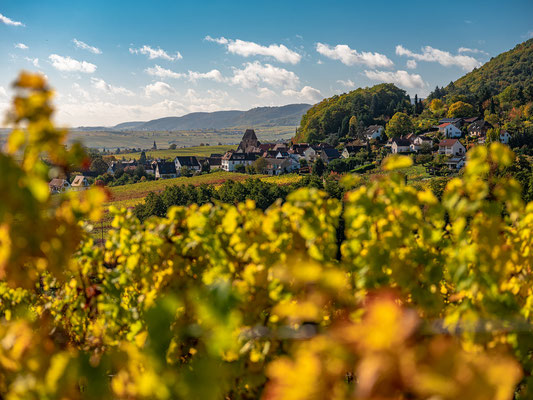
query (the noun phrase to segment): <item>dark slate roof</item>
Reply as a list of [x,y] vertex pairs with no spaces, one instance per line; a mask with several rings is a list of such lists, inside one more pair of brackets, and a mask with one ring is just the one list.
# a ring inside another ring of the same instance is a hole
[[364,135],[371,135],[378,131],[380,128],[384,128],[382,126],[378,125],[369,125],[364,131]]
[[493,126],[488,122],[484,120],[480,120],[473,122],[468,128],[469,131],[471,131],[486,128],[486,129],[493,128]]
[[256,141],[258,140],[254,130],[252,129],[246,129],[242,139],[243,141],[250,140]]
[[409,147],[411,143],[408,139],[400,138],[393,138],[392,141],[392,143],[396,143],[397,145],[398,146]]
[[160,174],[177,174],[176,170],[175,163],[166,161],[156,162],[159,173]]
[[199,163],[196,157],[194,156],[178,156],[174,159],[178,161],[181,166],[194,167],[200,167]]
[[340,157],[340,155],[337,149],[333,148],[325,148],[321,150],[327,157],[331,159]]

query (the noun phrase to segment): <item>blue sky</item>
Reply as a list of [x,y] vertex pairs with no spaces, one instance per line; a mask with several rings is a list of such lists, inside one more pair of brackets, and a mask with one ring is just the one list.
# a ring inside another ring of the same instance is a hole
[[124,121],[145,120],[197,111],[211,111],[303,102],[315,103],[322,98],[382,82],[394,82],[412,95],[426,96],[436,85],[443,86],[500,53],[533,36],[533,0],[486,1],[379,1],[214,1],[53,1],[0,0],[0,111],[5,110],[11,95],[10,84],[21,69],[43,72],[57,92],[58,121],[69,126],[90,125],[112,125]]

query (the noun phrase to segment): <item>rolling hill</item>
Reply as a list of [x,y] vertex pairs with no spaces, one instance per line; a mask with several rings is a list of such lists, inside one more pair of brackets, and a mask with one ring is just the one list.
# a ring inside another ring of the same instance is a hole
[[272,127],[273,126],[295,126],[299,124],[302,116],[312,105],[307,104],[291,104],[286,106],[274,107],[260,107],[245,111],[232,110],[228,111],[190,113],[180,117],[168,117],[156,119],[145,122],[126,122],[106,129],[116,131],[177,131],[203,129],[219,129],[235,127],[249,126],[253,127],[258,126]]

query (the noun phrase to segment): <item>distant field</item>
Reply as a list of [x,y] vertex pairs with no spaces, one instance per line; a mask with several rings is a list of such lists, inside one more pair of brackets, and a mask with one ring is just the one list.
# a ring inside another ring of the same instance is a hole
[[[172,131],[174,132],[164,131],[149,132],[143,131],[71,131],[69,135],[69,143],[80,141],[87,147],[96,148],[116,149],[117,147],[124,148],[137,148],[148,149],[152,147],[154,140],[159,148],[168,148],[172,143],[178,146],[198,146],[202,143],[206,143],[212,145],[216,145],[220,143],[223,145],[236,145],[240,142],[246,128],[254,128],[259,140],[264,142],[290,139],[295,133],[295,126],[277,126],[275,127],[239,127],[211,130]],[[7,135],[0,132],[0,141]]]
[[[166,159],[172,159],[178,156],[192,156],[207,157],[214,153],[224,154],[227,151],[238,147],[234,145],[216,145],[212,146],[198,146],[182,148],[178,148],[174,150],[166,149],[146,151],[146,156],[153,159],[157,158]],[[127,159],[138,159],[140,155],[139,151],[134,153],[118,154],[116,157],[120,158],[124,157]]]

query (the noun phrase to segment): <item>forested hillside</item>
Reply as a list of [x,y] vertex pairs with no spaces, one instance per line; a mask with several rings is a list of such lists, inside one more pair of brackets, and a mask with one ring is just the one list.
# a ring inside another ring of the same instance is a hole
[[511,85],[517,89],[522,88],[522,90],[533,90],[533,38],[518,45],[513,49],[495,57],[479,68],[467,74],[445,87],[446,94],[450,96],[461,94],[468,96],[482,97],[498,95]]
[[[385,125],[396,112],[404,112],[410,116],[416,133],[422,133],[436,124],[441,117],[474,116],[483,117],[495,127],[517,131],[530,126],[533,115],[533,38],[500,55],[445,87],[436,87],[423,102],[416,100],[412,106],[406,93],[392,84],[383,84],[368,88],[361,88],[342,95],[336,95],[313,106],[302,118],[295,141],[302,142],[316,142],[325,140],[331,135],[335,135],[339,138],[346,137],[350,128],[350,118],[355,117],[352,121],[358,128],[374,124]],[[464,112],[464,107],[469,108],[468,112]],[[432,100],[438,101],[431,105]],[[459,112],[453,111],[459,107]]]
[[325,99],[311,108],[302,118],[295,140],[299,142],[315,142],[323,140],[330,134],[339,133],[343,136],[348,133],[351,117],[355,115],[356,121],[352,120],[352,125],[365,126],[377,123],[383,123],[389,119],[397,112],[405,112],[411,108],[410,98],[405,91],[392,84],[380,84],[369,88],[360,88],[351,92]]

